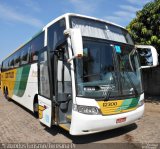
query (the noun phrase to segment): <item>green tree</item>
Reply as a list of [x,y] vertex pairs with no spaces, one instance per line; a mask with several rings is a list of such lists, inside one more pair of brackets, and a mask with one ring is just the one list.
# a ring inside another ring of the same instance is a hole
[[134,18],[126,28],[130,33],[136,44],[144,44],[151,45],[155,46],[159,54],[160,54],[160,0],[155,0],[152,2],[150,2],[145,5],[142,10],[141,10],[136,13],[136,18]]

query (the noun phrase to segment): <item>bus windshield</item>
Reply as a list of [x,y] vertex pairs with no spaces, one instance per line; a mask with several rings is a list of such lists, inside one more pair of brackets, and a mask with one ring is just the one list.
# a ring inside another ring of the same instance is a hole
[[77,17],[71,17],[71,27],[73,28],[77,28],[81,29],[82,36],[85,37],[89,37],[103,39],[119,42],[131,45],[134,45],[133,41],[128,32],[124,29],[120,27],[107,23],[95,20],[85,18]]
[[139,94],[142,92],[141,82],[141,78],[139,66],[138,55],[134,54],[135,55],[130,55],[131,51],[133,50],[133,46],[112,44],[110,42],[103,40],[96,40],[89,38],[83,38],[83,48],[84,57],[81,59],[76,59],[76,71],[77,79],[76,77],[77,85],[77,95],[80,96],[91,98],[97,98],[104,99],[122,96],[130,95],[130,96],[134,95]]

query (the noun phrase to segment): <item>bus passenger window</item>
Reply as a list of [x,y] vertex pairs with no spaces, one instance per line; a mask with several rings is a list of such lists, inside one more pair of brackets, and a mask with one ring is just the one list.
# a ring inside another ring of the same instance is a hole
[[63,33],[66,27],[65,24],[65,19],[61,19],[61,20],[55,23],[51,26],[48,28],[48,42],[47,40],[48,44],[47,43],[49,50],[53,50],[55,49],[57,44],[59,41],[63,41],[65,38],[64,33]]
[[34,50],[34,48],[32,46],[33,49],[31,53],[31,62],[37,61],[38,59],[38,51]]
[[29,54],[30,46],[25,46],[21,54],[21,62],[22,66],[23,64],[27,64],[29,61]]
[[14,56],[14,67],[19,67],[20,65],[20,52],[16,52],[18,53],[14,54],[13,58]]
[[42,33],[31,41],[31,57],[30,61],[33,62],[37,61],[38,59],[39,50],[41,50],[44,46],[44,32]]
[[11,69],[10,63],[11,65],[11,59],[9,57],[8,62],[8,69]]
[[6,59],[3,64],[3,71],[7,71],[8,69],[8,64]]
[[13,56],[10,62],[10,68],[14,68],[14,59]]
[[20,65],[20,55],[16,55],[14,61],[14,67],[19,67]]

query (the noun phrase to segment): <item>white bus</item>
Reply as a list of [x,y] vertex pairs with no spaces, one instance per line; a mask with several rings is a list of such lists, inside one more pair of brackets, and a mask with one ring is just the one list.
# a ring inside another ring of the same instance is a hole
[[[44,27],[41,32],[19,48],[9,56],[3,60],[1,71],[1,88],[3,93],[6,98],[10,98],[32,111],[38,113],[40,122],[49,127],[53,125],[57,125],[68,131],[72,135],[83,135],[112,129],[131,124],[143,116],[144,108],[144,95],[141,76],[141,68],[146,67],[155,67],[158,63],[156,50],[151,46],[135,46],[129,34],[125,28],[115,24],[91,17],[75,14],[64,14],[51,22]],[[140,66],[139,56],[137,48],[139,49],[142,61],[145,66]]]

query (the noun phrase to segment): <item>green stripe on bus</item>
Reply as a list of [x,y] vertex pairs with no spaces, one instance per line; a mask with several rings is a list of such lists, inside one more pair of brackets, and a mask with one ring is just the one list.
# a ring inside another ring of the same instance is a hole
[[18,68],[17,70],[15,82],[14,89],[14,95],[18,95],[19,88],[22,75],[22,71],[23,69],[22,68]]
[[17,70],[16,81],[14,88],[14,95],[21,97],[23,96],[26,89],[28,78],[30,70],[30,67],[32,66],[28,65],[23,67],[22,67]]
[[137,106],[139,100],[136,98],[132,98],[132,100],[129,106],[128,105],[128,109],[133,108]]
[[132,108],[136,107],[138,103],[138,99],[136,98],[131,98],[129,99],[125,99],[122,104],[118,109],[117,107],[116,113],[118,111],[131,109]]

